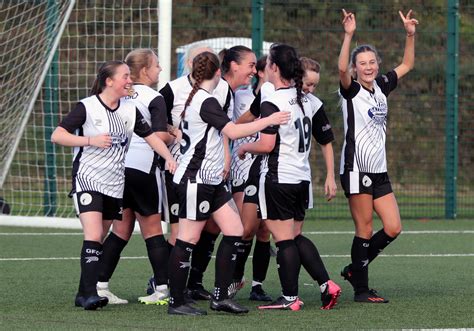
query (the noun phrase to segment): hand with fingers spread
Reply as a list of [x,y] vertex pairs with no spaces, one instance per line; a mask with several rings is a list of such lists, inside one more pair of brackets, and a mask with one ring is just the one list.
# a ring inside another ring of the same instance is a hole
[[412,13],[412,12],[411,8],[406,15],[406,16],[400,11],[399,10],[399,14],[404,25],[407,35],[408,36],[414,36],[416,31],[416,25],[419,24],[418,20],[415,19],[411,17]]
[[352,12],[348,12],[344,9],[342,9],[343,15],[344,16],[342,21],[342,25],[343,23],[345,33],[352,35],[355,32],[356,28],[356,21],[355,16]]
[[90,145],[93,146],[101,148],[110,148],[112,144],[112,139],[109,133],[105,133],[97,136],[91,136],[89,140]]

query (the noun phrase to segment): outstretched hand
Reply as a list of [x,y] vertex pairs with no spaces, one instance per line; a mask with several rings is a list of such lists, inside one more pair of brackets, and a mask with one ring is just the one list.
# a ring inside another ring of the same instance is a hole
[[412,13],[412,12],[411,8],[406,15],[406,16],[400,11],[399,10],[399,14],[401,18],[405,28],[407,35],[410,36],[414,35],[416,31],[416,25],[419,24],[418,20],[415,19],[411,17]]
[[344,29],[345,32],[349,34],[353,34],[356,29],[356,24],[355,15],[351,12],[346,12],[346,10],[344,9],[342,9],[343,17],[344,15],[342,22]]

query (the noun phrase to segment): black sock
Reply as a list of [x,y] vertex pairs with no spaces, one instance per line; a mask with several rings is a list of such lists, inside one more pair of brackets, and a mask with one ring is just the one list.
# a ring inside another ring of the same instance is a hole
[[169,241],[167,241],[167,245],[169,253],[170,255],[171,253],[171,252],[174,247]]
[[211,259],[214,248],[215,242],[218,236],[218,235],[203,231],[201,234],[200,238],[193,251],[190,274],[189,273],[188,288],[190,289],[194,289],[202,286],[203,275]]
[[386,247],[393,241],[397,238],[396,237],[394,238],[389,236],[385,233],[383,229],[380,230],[374,234],[370,240],[370,244],[368,252],[368,255],[369,263],[373,261],[383,250]]
[[277,256],[278,272],[282,288],[282,292],[284,296],[298,296],[298,279],[300,267],[300,259],[297,247],[294,240],[285,240],[276,243],[277,249]]
[[121,253],[126,245],[127,245],[128,241],[122,239],[116,235],[112,231],[108,236],[104,242],[103,247],[103,251],[102,255],[100,259],[101,261],[99,269],[98,280],[101,282],[108,282],[112,276],[115,270],[120,258]]
[[169,252],[167,244],[165,239],[163,235],[157,235],[147,239],[145,241],[147,249],[148,255],[154,274],[155,281],[157,285],[162,285],[168,283],[168,264]]
[[243,278],[245,270],[245,265],[251,250],[253,241],[252,240],[248,241],[246,241],[242,240],[242,245],[238,247],[237,252],[237,257],[235,269],[233,277],[234,280],[240,280]]
[[313,280],[317,281],[319,285],[326,283],[330,278],[318,251],[316,247],[312,241],[302,235],[298,235],[295,239],[296,246],[297,246],[302,266],[304,267],[313,279]]
[[235,268],[238,245],[241,244],[241,237],[237,236],[223,236],[217,251],[215,267],[215,286],[213,296],[215,300],[223,300],[228,298],[228,288],[231,283]]
[[353,281],[355,293],[359,293],[368,291],[368,253],[370,244],[369,240],[354,236],[351,252],[351,258],[352,260],[351,269],[354,281]]
[[98,242],[84,240],[81,252],[81,273],[82,289],[82,293],[85,297],[89,297],[97,294],[96,286],[98,279],[98,273],[100,262],[100,257],[102,253],[102,244]]
[[254,247],[252,264],[253,268],[253,280],[261,283],[265,280],[269,265],[271,255],[270,252],[270,242],[264,242],[257,240]]
[[196,245],[177,239],[174,247],[169,258],[169,270],[168,268],[170,291],[170,306],[177,307],[184,304],[184,291],[190,267],[190,259],[194,246]]

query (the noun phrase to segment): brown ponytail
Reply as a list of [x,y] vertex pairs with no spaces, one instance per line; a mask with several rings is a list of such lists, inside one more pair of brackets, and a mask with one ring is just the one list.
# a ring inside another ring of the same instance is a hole
[[127,63],[126,62],[113,60],[114,61],[108,61],[102,64],[99,69],[97,75],[91,88],[90,95],[97,95],[101,93],[106,86],[106,79],[114,76],[118,67]]
[[183,119],[185,114],[186,109],[190,104],[194,96],[197,92],[201,84],[204,80],[208,80],[212,79],[219,68],[219,60],[217,56],[213,53],[207,51],[197,55],[193,60],[192,73],[192,77],[195,81],[192,89],[185,103],[184,109],[181,115]]

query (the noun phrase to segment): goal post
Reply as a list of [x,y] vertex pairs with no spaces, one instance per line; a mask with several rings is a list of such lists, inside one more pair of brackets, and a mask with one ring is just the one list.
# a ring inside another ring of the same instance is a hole
[[2,158],[0,164],[0,189],[3,185],[38,95],[67,23],[75,4],[75,0],[61,1],[57,0],[39,1],[27,1],[15,0],[13,1],[2,1],[0,9],[0,17],[3,23],[2,36],[0,40],[0,49],[4,50],[0,61],[2,80],[1,101],[2,113],[9,114],[0,120],[0,132],[3,140],[0,146],[0,154]]

